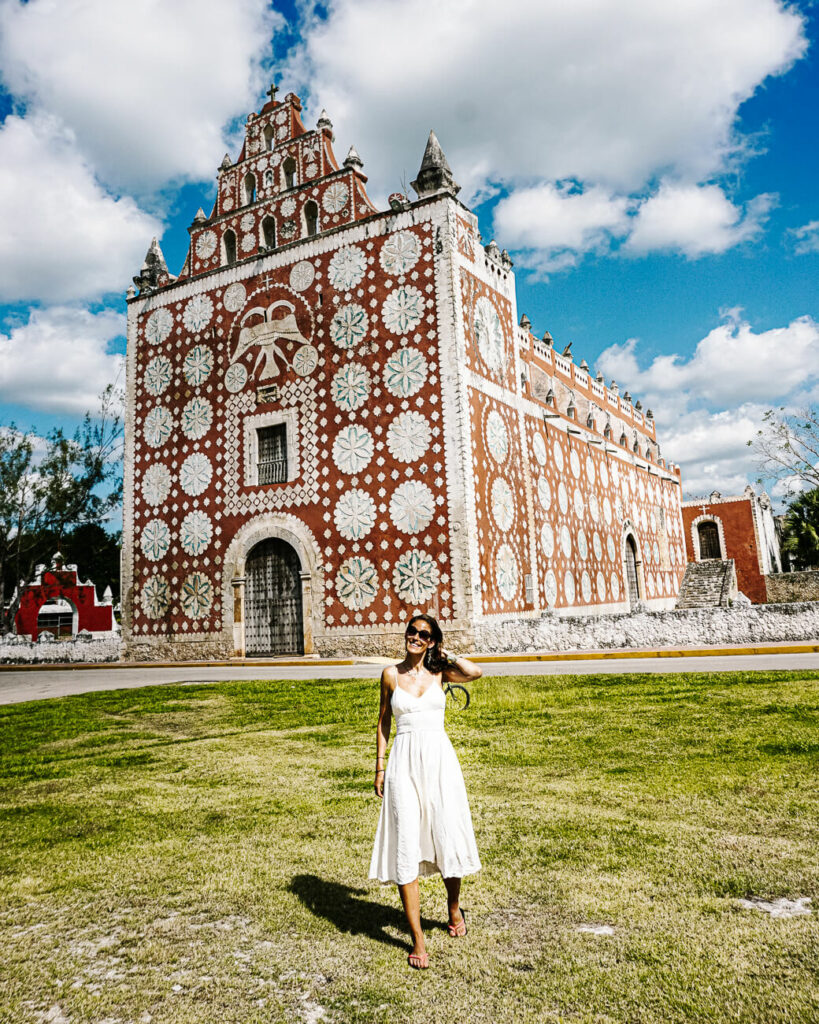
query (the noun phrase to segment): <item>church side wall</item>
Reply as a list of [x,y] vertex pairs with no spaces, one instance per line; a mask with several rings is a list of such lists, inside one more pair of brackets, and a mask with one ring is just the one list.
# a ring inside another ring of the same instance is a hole
[[760,557],[752,502],[757,499],[744,497],[733,500],[726,499],[705,503],[707,511],[703,513],[703,504],[687,503],[683,508],[687,557],[691,561],[696,561],[693,532],[697,527],[695,521],[712,518],[721,524],[725,545],[724,557],[735,561],[738,589],[755,604],[767,602],[767,595],[764,576],[760,570]]

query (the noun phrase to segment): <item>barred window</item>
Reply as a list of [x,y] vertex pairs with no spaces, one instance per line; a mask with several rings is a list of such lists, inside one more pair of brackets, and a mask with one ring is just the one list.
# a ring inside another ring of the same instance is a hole
[[257,467],[259,484],[272,484],[286,482],[288,477],[287,468],[287,440],[285,423],[257,429],[257,448],[258,454]]

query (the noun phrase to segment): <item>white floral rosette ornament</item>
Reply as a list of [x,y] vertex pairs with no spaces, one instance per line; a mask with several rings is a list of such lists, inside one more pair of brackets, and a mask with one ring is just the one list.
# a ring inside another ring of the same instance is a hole
[[398,486],[391,497],[390,504],[390,514],[393,524],[403,533],[414,534],[424,530],[432,520],[435,507],[435,500],[429,487],[420,481],[410,480]]
[[566,598],[566,602],[570,605],[574,603],[576,593],[575,580],[573,574],[569,571],[567,571],[564,576],[564,593]]
[[395,233],[389,237],[382,247],[380,255],[380,262],[383,269],[387,274],[398,277],[409,273],[418,261],[421,249],[418,237],[412,232],[404,230]]
[[171,474],[167,467],[159,462],[152,465],[146,470],[142,480],[141,488],[144,500],[150,505],[157,506],[164,502],[169,492],[171,484]]
[[180,483],[185,493],[194,497],[203,493],[210,483],[212,476],[212,467],[208,457],[199,452],[194,452],[185,459],[180,470]]
[[331,339],[336,346],[341,349],[350,349],[355,347],[363,341],[368,329],[368,318],[364,309],[356,304],[348,304],[340,308],[332,318],[329,329]]
[[157,561],[164,557],[170,545],[170,531],[168,526],[163,520],[155,519],[146,524],[140,535],[140,546],[147,559]]
[[199,258],[203,260],[207,260],[212,256],[216,249],[217,243],[217,237],[213,231],[207,230],[198,237],[196,244],[196,253]]
[[413,549],[402,554],[396,562],[393,573],[393,586],[400,599],[408,604],[421,605],[429,601],[436,591],[439,581],[439,571],[432,556],[428,553]]
[[207,379],[213,367],[213,355],[211,349],[206,345],[195,345],[186,356],[183,365],[183,373],[188,384],[192,386],[199,386]]
[[498,590],[503,600],[510,601],[516,596],[518,589],[519,574],[517,560],[511,547],[504,543],[499,546],[495,558],[495,579]]
[[331,398],[339,408],[345,411],[353,411],[361,407],[366,401],[370,391],[370,378],[366,367],[361,364],[352,362],[346,365],[336,372],[331,382],[330,389]]
[[344,473],[354,475],[364,469],[371,460],[374,450],[374,444],[372,436],[367,429],[353,423],[339,432],[333,444],[332,457],[337,467]]
[[145,616],[151,619],[158,619],[166,614],[170,605],[170,589],[166,579],[159,575],[153,575],[146,580],[141,589],[140,596],[140,603]]
[[201,332],[210,322],[213,312],[213,305],[211,299],[205,295],[197,295],[190,299],[183,312],[183,323],[186,328],[193,333]]
[[322,198],[322,205],[327,212],[333,214],[341,212],[346,205],[349,197],[349,192],[347,186],[341,182],[334,182],[327,187]]
[[166,307],[161,307],[152,313],[148,319],[145,326],[145,335],[146,339],[149,343],[154,345],[162,343],[169,335],[173,326],[173,317],[170,311]]
[[513,494],[506,480],[499,477],[492,483],[490,502],[492,514],[499,529],[504,533],[510,529],[514,520],[515,508]]
[[497,463],[501,464],[506,460],[509,449],[509,440],[507,428],[503,418],[498,411],[493,410],[488,413],[486,424],[486,443],[490,454]]
[[151,360],[147,365],[144,376],[145,389],[152,395],[158,397],[166,390],[172,380],[172,368],[170,360],[164,356],[160,355]]
[[378,580],[376,568],[369,559],[357,556],[348,559],[340,566],[335,579],[335,588],[340,602],[350,610],[357,611],[364,609],[374,601],[378,592]]
[[427,450],[431,439],[431,432],[429,424],[424,416],[416,412],[402,412],[392,421],[387,431],[386,441],[388,449],[395,459],[402,462],[412,463],[420,459]]
[[533,438],[532,445],[533,453],[537,462],[541,466],[545,466],[547,459],[547,454],[546,445],[543,437],[540,433],[536,433]]
[[161,447],[170,437],[173,429],[173,419],[169,410],[162,406],[155,406],[146,416],[143,425],[143,436],[148,445],[155,448]]
[[230,312],[238,312],[245,303],[247,295],[245,286],[239,281],[228,286],[224,293],[223,300],[223,304],[226,310]]
[[213,530],[210,518],[203,512],[195,509],[186,515],[181,524],[180,539],[184,551],[191,556],[198,556],[207,548],[211,541]]
[[546,574],[544,581],[544,592],[549,608],[554,607],[557,599],[557,580],[554,571],[550,569]]
[[475,335],[481,357],[490,370],[498,371],[504,366],[506,357],[502,325],[497,311],[491,301],[486,296],[481,296],[476,301],[474,310],[473,323]]
[[300,292],[304,291],[312,285],[315,277],[315,270],[312,264],[306,261],[300,261],[292,267],[289,278],[291,287],[295,291]]
[[364,252],[356,246],[348,246],[336,252],[330,262],[328,274],[329,284],[338,291],[345,292],[358,286],[364,275],[367,265],[367,258]]
[[537,491],[539,503],[544,510],[548,511],[551,507],[552,497],[551,488],[548,481],[544,475],[539,475],[537,482]]
[[191,440],[198,440],[204,437],[209,431],[213,421],[213,411],[210,402],[201,396],[195,396],[184,408],[181,415],[182,432]]
[[340,497],[334,510],[334,519],[336,527],[341,536],[348,540],[357,541],[366,536],[374,526],[376,517],[376,509],[374,499],[363,490],[354,488],[343,493]]
[[415,394],[421,387],[426,379],[427,371],[426,361],[421,352],[413,348],[402,348],[393,353],[386,361],[383,376],[385,386],[390,393],[399,398],[408,398]]
[[598,598],[600,601],[604,601],[606,597],[606,580],[602,571],[597,571],[596,583]]
[[540,536],[541,547],[544,553],[547,558],[552,558],[555,549],[554,532],[550,524],[547,523],[542,526]]
[[224,381],[226,389],[231,393],[237,393],[243,389],[248,379],[248,374],[244,365],[240,363],[234,363],[229,367],[225,373]]
[[423,294],[413,286],[402,286],[390,292],[382,307],[382,320],[389,331],[395,334],[402,335],[414,330],[423,319],[425,304]]
[[189,575],[184,581],[180,596],[180,601],[184,614],[189,618],[193,620],[202,618],[209,614],[213,601],[213,588],[209,578],[201,573],[196,572]]

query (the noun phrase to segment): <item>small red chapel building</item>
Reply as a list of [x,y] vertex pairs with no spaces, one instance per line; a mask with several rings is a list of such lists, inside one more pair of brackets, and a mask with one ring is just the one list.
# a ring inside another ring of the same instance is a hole
[[73,613],[72,634],[85,631],[95,634],[109,634],[115,630],[112,601],[107,593],[101,604],[98,600],[93,582],[80,582],[76,565],[64,566],[62,558],[58,553],[51,568],[41,567],[34,581],[24,588],[15,618],[15,630],[18,636],[29,636],[34,642],[49,626],[38,624],[43,608],[63,601],[69,605]]
[[783,571],[770,498],[765,492],[757,495],[752,487],[748,485],[742,495],[723,497],[717,490],[707,497],[681,502],[687,558],[689,562],[701,562],[709,559],[734,560],[735,564],[738,590],[755,603],[767,603],[765,576]]

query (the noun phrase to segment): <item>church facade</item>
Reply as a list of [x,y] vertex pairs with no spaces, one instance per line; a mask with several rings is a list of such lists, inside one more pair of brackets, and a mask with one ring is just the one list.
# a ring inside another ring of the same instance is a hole
[[555,350],[549,334],[537,339],[526,316],[518,317],[511,260],[493,244],[482,246],[475,217],[457,198],[458,187],[434,135],[430,136],[412,201],[397,193],[382,211],[368,198],[361,160],[353,148],[341,165],[334,157],[332,125],[325,115],[308,131],[293,93],[278,102],[272,89],[267,104],[247,120],[245,144],[237,161],[222,161],[213,213],[198,212],[191,226],[189,255],[178,277],[171,276],[155,242],[129,296],[123,569],[123,634],[128,658],[140,659],[305,654],[396,654],[407,617],[417,610],[435,613],[455,648],[480,648],[482,626],[506,620],[672,607],[686,563],[678,470],[661,457],[651,412]]

